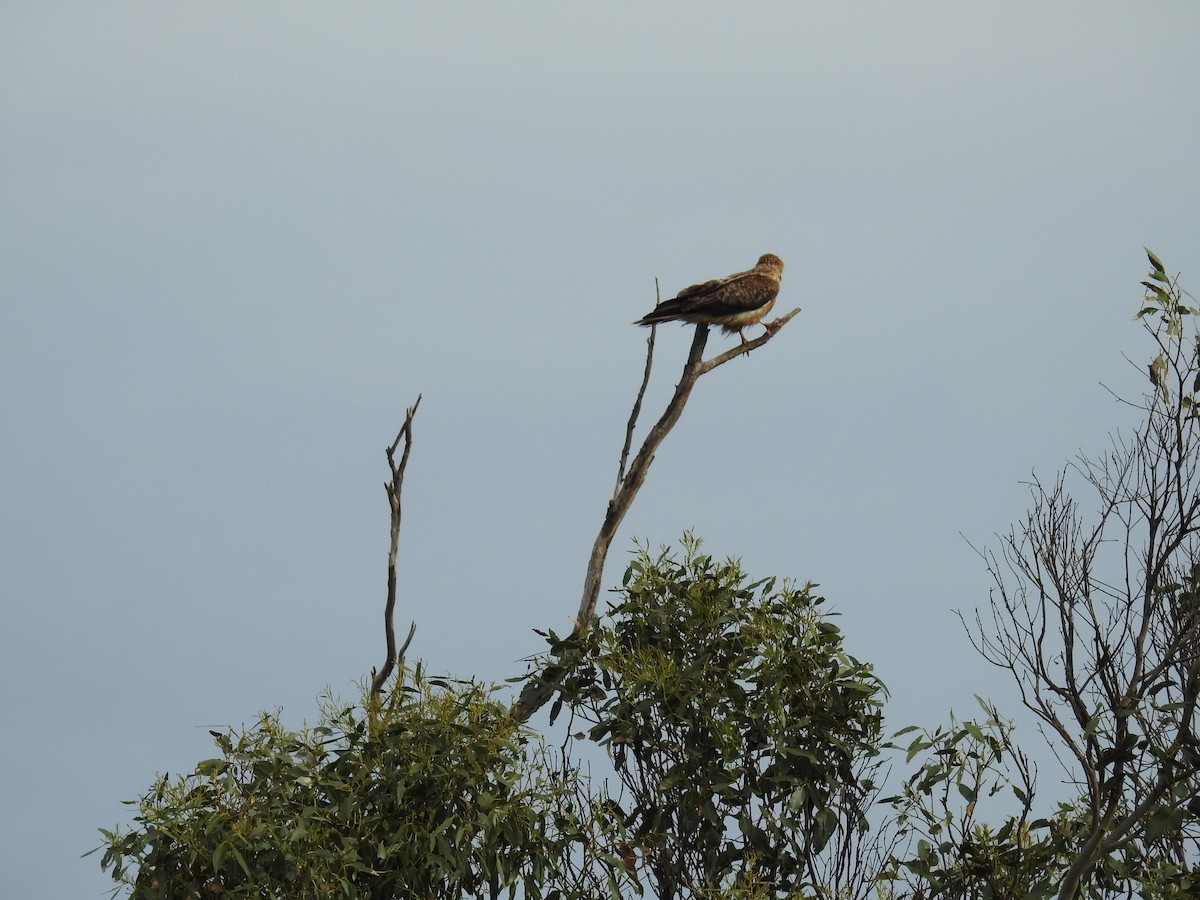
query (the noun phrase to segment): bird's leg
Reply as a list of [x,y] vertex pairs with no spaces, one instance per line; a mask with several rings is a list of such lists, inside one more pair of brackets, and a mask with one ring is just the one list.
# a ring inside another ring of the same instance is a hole
[[[749,342],[746,337],[744,333],[744,327],[737,329],[741,340],[741,347],[746,348]],[[744,349],[743,354],[748,356],[749,352],[749,349]]]
[[[771,322],[759,322],[766,330],[764,337],[772,335],[782,327],[783,321],[780,317]],[[742,346],[745,347],[750,343],[744,334],[744,327],[738,329]],[[742,352],[748,356],[750,350],[746,349]]]

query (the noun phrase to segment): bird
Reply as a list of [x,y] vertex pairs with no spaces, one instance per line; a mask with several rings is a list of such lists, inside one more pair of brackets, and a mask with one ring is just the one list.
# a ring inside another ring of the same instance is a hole
[[632,324],[648,326],[670,321],[720,325],[726,334],[738,333],[743,344],[748,343],[743,330],[750,324],[763,324],[769,334],[781,326],[780,319],[767,323],[761,321],[773,306],[779,292],[784,264],[778,256],[768,253],[761,256],[751,269],[686,287],[673,298],[662,302],[651,312]]

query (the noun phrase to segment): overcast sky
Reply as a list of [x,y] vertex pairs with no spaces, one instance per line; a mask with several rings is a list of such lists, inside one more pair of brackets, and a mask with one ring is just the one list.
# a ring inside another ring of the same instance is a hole
[[[424,394],[406,486],[399,618],[419,624],[413,649],[433,670],[504,680],[541,644],[532,628],[569,629],[641,371],[646,333],[629,323],[683,286],[744,268],[769,251],[787,262],[779,308],[804,310],[770,345],[703,378],[614,545],[606,584],[616,584],[635,535],[660,545],[693,528],[713,554],[740,556],[750,573],[819,581],[856,656],[874,662],[891,691],[890,724],[940,724],[951,710],[974,715],[973,693],[1011,700],[1007,682],[974,658],[951,611],[987,602],[989,579],[963,536],[983,545],[1022,515],[1030,472],[1050,475],[1077,450],[1100,450],[1129,416],[1104,388],[1136,397],[1150,348],[1135,324],[1146,245],[1200,289],[1200,5],[1188,2],[842,3],[501,4],[93,3],[7,1],[0,10],[0,544],[3,893],[15,897],[103,897],[110,884],[87,851],[161,771],[183,772],[214,752],[207,728],[250,722],[264,708],[299,726],[326,686],[346,697],[381,656],[387,526],[384,451],[417,393]],[[646,418],[657,415],[682,365],[691,329],[663,327]]]

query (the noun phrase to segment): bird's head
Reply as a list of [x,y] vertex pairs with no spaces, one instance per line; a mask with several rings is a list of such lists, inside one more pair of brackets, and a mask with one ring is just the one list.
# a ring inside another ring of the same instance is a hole
[[776,255],[768,253],[761,256],[756,264],[756,268],[767,269],[773,271],[777,277],[781,275],[784,267],[783,261]]

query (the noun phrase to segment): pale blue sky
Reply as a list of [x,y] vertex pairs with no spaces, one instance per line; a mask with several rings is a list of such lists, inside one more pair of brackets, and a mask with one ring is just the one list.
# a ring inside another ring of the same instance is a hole
[[[951,708],[973,714],[972,693],[1009,698],[1007,683],[973,657],[950,610],[987,602],[988,579],[959,532],[982,544],[1022,514],[1029,472],[1051,473],[1079,448],[1100,449],[1127,414],[1099,384],[1136,395],[1147,347],[1134,323],[1146,244],[1199,289],[1200,7],[1192,3],[941,3],[569,4],[9,3],[0,10],[0,492],[0,694],[7,730],[0,748],[5,893],[15,897],[102,897],[110,885],[86,851],[160,771],[182,772],[213,752],[207,728],[250,721],[264,707],[298,725],[326,685],[345,696],[380,657],[387,526],[383,452],[417,393],[424,394],[406,490],[399,617],[418,621],[414,650],[433,669],[503,680],[540,644],[532,628],[568,629],[641,369],[645,332],[628,324],[653,305],[656,276],[666,294],[776,252],[787,264],[780,307],[805,311],[766,349],[708,375],[664,447],[613,551],[607,582],[616,584],[634,534],[662,544],[692,527],[715,554],[741,556],[751,573],[820,581],[856,654],[875,663],[893,693],[890,722],[937,724]],[[689,332],[663,328],[649,417],[673,385]]]

